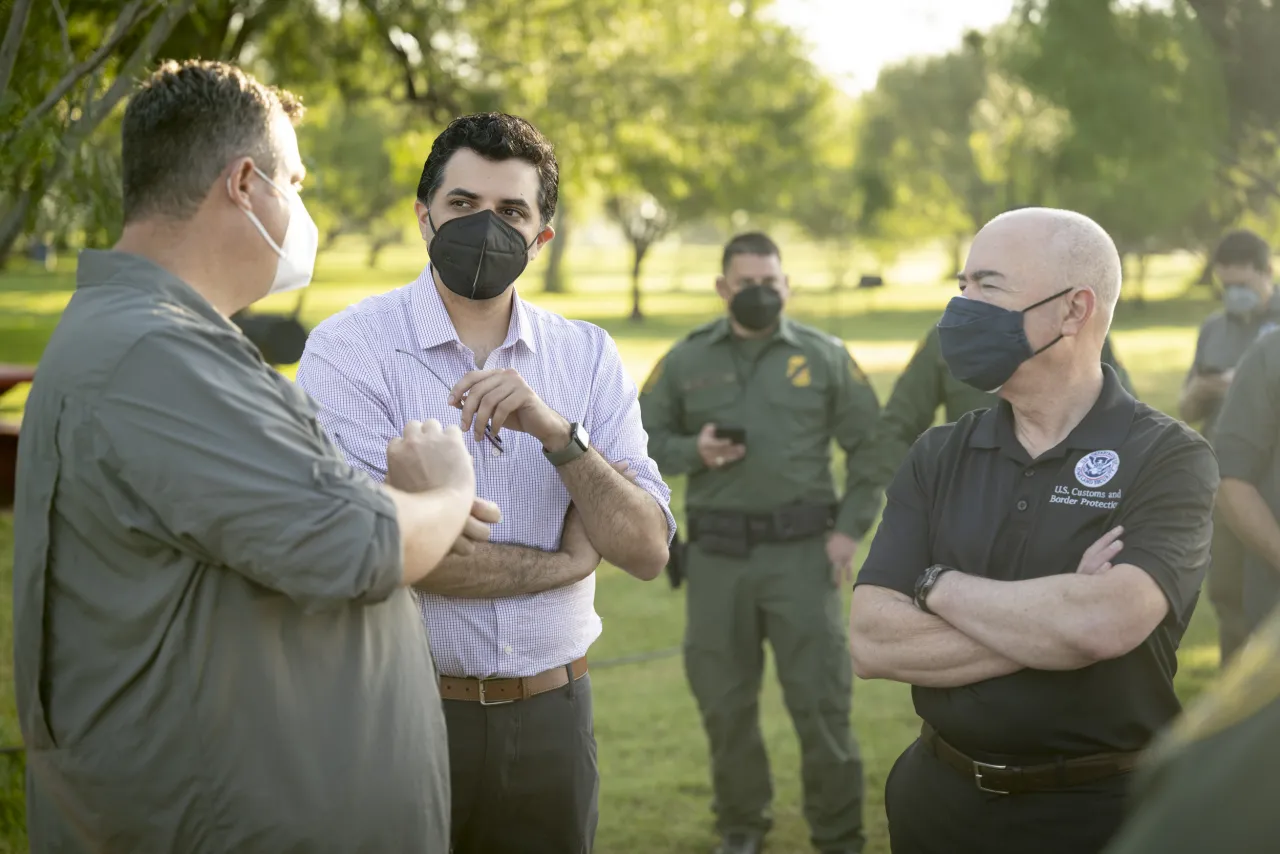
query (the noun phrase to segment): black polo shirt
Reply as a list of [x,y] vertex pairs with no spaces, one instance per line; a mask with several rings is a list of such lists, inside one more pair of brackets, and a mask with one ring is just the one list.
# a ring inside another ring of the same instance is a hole
[[1033,461],[1015,437],[1011,406],[1002,400],[996,408],[967,414],[955,424],[934,428],[921,437],[889,487],[884,517],[857,581],[911,594],[919,572],[936,562],[996,580],[1015,581],[1074,572],[1086,548],[1115,525],[1124,525],[1123,550],[1112,563],[1131,563],[1151,574],[1170,601],[1170,614],[1140,646],[1122,657],[1072,671],[1023,671],[956,689],[912,688],[917,713],[954,746],[985,762],[1138,750],[1181,709],[1173,688],[1177,647],[1190,619],[1209,559],[1212,508],[1218,480],[1217,463],[1207,442],[1188,427],[1134,399],[1104,365],[1104,385],[1096,405],[1061,444]]

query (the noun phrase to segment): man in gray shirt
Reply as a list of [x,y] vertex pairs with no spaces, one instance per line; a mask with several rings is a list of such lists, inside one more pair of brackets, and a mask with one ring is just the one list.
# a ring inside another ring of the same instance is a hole
[[[1273,284],[1270,246],[1258,235],[1245,229],[1226,233],[1213,253],[1213,272],[1223,290],[1223,309],[1209,316],[1201,326],[1193,362],[1186,378],[1179,401],[1179,415],[1186,422],[1197,426],[1213,442],[1223,403],[1235,375],[1236,367],[1248,348],[1264,334],[1280,325],[1280,294]],[[1205,588],[1218,617],[1221,661],[1226,662],[1245,640],[1252,622],[1246,615],[1244,573],[1245,549],[1219,508],[1215,515],[1212,561]]]
[[446,852],[450,808],[445,729],[428,642],[406,586],[425,577],[451,549],[465,553],[487,537],[498,508],[476,499],[473,468],[458,428],[413,421],[389,446],[387,487],[352,470],[318,426],[310,398],[271,369],[227,317],[267,294],[307,285],[315,259],[316,232],[297,193],[304,174],[293,126],[302,112],[297,100],[223,64],[192,62],[163,65],[131,100],[123,124],[124,234],[113,251],[82,253],[75,292],[41,361],[22,424],[15,520],[15,675],[20,721],[28,753],[28,829],[33,852]]

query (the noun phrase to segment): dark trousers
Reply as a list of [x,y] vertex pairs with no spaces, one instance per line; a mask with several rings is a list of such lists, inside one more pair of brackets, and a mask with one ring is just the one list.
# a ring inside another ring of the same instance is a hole
[[598,777],[589,674],[561,688],[508,704],[483,706],[475,701],[443,700],[448,732],[452,797],[452,853],[461,854],[586,854],[591,851],[598,820]]
[[988,794],[977,789],[975,780],[942,763],[917,741],[897,760],[886,783],[886,804],[892,854],[1096,854],[1103,849],[1122,823],[1131,774],[1125,774],[1087,785],[1055,791],[1012,795]]
[[1218,620],[1221,660],[1224,666],[1249,636],[1249,624],[1244,605],[1244,565],[1246,554],[1245,547],[1223,519],[1220,512],[1215,510],[1211,563],[1205,587]]

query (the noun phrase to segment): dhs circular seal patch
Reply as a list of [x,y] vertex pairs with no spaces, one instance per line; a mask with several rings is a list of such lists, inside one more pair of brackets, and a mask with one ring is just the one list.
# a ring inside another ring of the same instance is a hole
[[1118,454],[1110,450],[1099,450],[1087,454],[1079,460],[1075,468],[1075,475],[1078,481],[1083,485],[1090,488],[1100,487],[1110,481],[1118,470],[1120,463]]

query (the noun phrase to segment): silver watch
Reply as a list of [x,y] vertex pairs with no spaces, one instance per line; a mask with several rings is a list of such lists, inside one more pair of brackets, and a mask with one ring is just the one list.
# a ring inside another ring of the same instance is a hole
[[550,453],[544,446],[543,452],[548,461],[554,466],[558,467],[577,459],[584,455],[589,447],[589,434],[581,424],[575,422],[570,424],[570,440],[566,448]]

